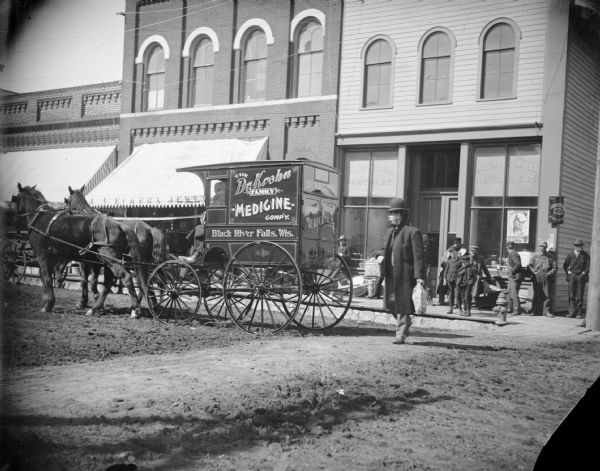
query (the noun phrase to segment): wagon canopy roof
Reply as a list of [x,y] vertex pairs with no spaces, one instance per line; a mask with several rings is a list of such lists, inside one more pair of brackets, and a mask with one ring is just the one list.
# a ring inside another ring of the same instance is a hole
[[17,192],[17,183],[27,186],[36,185],[48,200],[54,202],[61,202],[68,194],[68,187],[78,188],[84,185],[90,188],[114,168],[114,154],[116,145],[108,146],[60,148],[0,153],[0,205],[11,200],[11,196]]
[[100,184],[85,197],[93,207],[149,207],[198,206],[204,204],[204,192],[201,180],[195,175],[188,173],[177,173],[177,168],[223,162],[260,160],[266,159],[267,137],[252,140],[232,139],[187,141],[147,144],[136,147],[130,156],[120,165]]

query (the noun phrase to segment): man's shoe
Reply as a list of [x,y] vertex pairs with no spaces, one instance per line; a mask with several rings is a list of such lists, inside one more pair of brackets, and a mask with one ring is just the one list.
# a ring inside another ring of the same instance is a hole
[[585,315],[581,314],[580,314],[575,317],[578,319],[585,319]]
[[544,314],[545,317],[554,318],[555,316],[555,315],[549,312],[545,313]]
[[401,336],[394,339],[393,344],[405,344],[406,337],[405,336]]
[[576,317],[575,313],[570,313],[565,316],[567,318],[574,318]]
[[449,309],[446,313],[447,314],[453,314],[453,309]]

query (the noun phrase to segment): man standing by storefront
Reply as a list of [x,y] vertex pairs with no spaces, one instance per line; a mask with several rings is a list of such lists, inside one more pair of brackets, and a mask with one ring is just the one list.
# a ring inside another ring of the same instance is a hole
[[532,312],[533,315],[543,315],[547,317],[555,317],[551,311],[552,303],[551,299],[553,287],[554,276],[557,270],[556,263],[554,256],[547,251],[548,244],[544,241],[539,243],[538,250],[532,257],[528,266],[532,274],[533,291]]
[[583,302],[584,294],[589,272],[590,264],[590,257],[583,249],[584,242],[581,238],[574,241],[574,250],[568,254],[564,262],[563,266],[568,284],[569,296],[569,312],[567,317],[571,318],[576,317],[580,319],[584,318],[583,307]]
[[421,231],[415,227],[408,225],[409,210],[404,199],[400,198],[395,198],[390,201],[388,217],[390,226],[384,237],[383,255],[378,256],[378,261],[383,264],[383,271],[385,279],[385,287],[384,308],[390,311],[396,319],[396,334],[394,344],[404,344],[411,325],[411,314],[414,314],[414,307],[412,299],[412,291],[417,282],[424,285],[425,269],[423,257],[423,241]]
[[508,242],[507,245],[508,254],[507,263],[507,275],[508,307],[507,312],[517,316],[521,314],[521,309],[520,305],[519,292],[523,276],[523,268],[521,262],[521,258],[513,242]]

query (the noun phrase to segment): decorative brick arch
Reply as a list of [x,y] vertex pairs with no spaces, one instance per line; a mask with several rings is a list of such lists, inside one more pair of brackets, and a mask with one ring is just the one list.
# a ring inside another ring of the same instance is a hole
[[274,44],[274,37],[271,29],[266,21],[262,19],[258,18],[253,18],[246,21],[238,30],[235,37],[233,45],[233,50],[239,50],[241,46],[241,41],[244,35],[247,31],[253,27],[257,27],[263,30],[265,34],[266,38],[266,44],[270,45]]
[[290,32],[290,42],[294,42],[294,35],[297,27],[304,19],[312,17],[316,18],[320,23],[324,34],[325,28],[325,14],[319,10],[315,9],[306,9],[296,15],[293,19],[291,23]]
[[191,33],[186,40],[182,53],[182,57],[189,57],[190,51],[191,46],[195,39],[201,36],[206,36],[212,41],[213,47],[214,52],[218,52],[220,48],[218,37],[216,33],[212,28],[208,27],[199,27]]
[[154,43],[158,43],[162,47],[164,55],[164,59],[168,60],[170,56],[170,49],[166,40],[163,36],[157,35],[152,35],[145,40],[140,47],[137,57],[135,59],[135,64],[142,64],[144,61],[144,56],[146,51],[150,45]]

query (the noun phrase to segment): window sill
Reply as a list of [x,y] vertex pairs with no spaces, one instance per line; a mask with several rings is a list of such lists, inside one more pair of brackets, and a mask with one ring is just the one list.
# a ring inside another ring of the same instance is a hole
[[384,106],[379,106],[365,107],[361,107],[360,106],[359,111],[369,111],[376,110],[393,109],[393,106],[391,105],[386,105]]
[[450,101],[441,101],[437,102],[419,103],[416,103],[416,106],[419,107],[435,106],[442,105],[450,105],[454,102]]
[[510,97],[504,97],[484,98],[477,98],[476,101],[479,102],[499,101],[514,100],[518,99],[517,98],[517,96],[512,96]]

